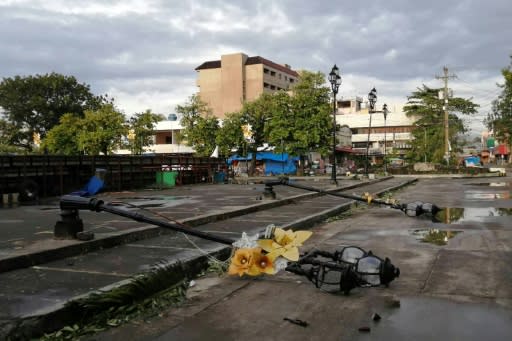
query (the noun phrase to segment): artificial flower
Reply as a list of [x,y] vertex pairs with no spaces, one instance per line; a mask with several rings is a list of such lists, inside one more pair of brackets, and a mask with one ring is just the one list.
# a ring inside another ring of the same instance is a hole
[[228,274],[233,275],[237,274],[241,276],[245,274],[252,276],[256,276],[262,274],[262,273],[273,274],[275,273],[272,260],[268,256],[263,254],[261,248],[257,247],[258,248],[247,248],[237,249],[231,260],[231,263],[228,270]]
[[368,204],[370,204],[373,199],[372,195],[370,193],[366,192],[365,192],[363,196],[363,198],[367,200]]
[[272,260],[266,255],[262,254],[262,248],[255,248],[253,254],[254,260],[252,265],[247,273],[253,276],[260,275],[261,273],[272,274],[276,272],[274,268]]
[[230,265],[228,270],[228,274],[233,275],[237,274],[241,276],[249,271],[249,270],[253,264],[254,260],[254,249],[246,248],[236,250],[234,255],[232,256]]
[[277,227],[274,232],[274,239],[267,239],[259,240],[258,243],[268,254],[267,256],[274,261],[277,257],[281,256],[291,261],[299,261],[299,252],[298,247],[313,234],[311,231],[299,231],[285,230]]

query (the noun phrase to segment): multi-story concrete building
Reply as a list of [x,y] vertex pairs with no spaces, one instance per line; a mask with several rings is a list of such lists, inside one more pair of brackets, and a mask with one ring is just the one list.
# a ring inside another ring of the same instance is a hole
[[[348,126],[352,132],[351,141],[351,154],[360,155],[366,155],[368,145],[368,154],[372,163],[381,163],[384,155],[384,147],[387,155],[392,155],[403,156],[410,149],[411,133],[414,128],[415,119],[408,117],[402,112],[395,112],[389,110],[386,121],[382,112],[378,112],[369,114],[368,107],[360,96],[354,99],[338,101],[338,108],[336,116],[337,125],[342,126]],[[343,152],[347,152],[346,148],[343,148]],[[370,124],[370,114],[371,116],[371,127]]]
[[244,102],[256,99],[264,92],[272,92],[290,88],[299,79],[299,74],[288,65],[281,65],[259,56],[249,57],[241,52],[234,54],[222,55],[220,60],[210,61],[205,62],[195,69],[198,75],[197,79],[198,93],[201,99],[208,104],[216,117],[224,118],[226,113],[239,111],[242,107]]

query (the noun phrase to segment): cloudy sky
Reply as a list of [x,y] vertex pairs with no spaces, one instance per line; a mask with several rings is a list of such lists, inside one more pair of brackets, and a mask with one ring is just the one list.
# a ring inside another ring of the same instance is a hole
[[443,65],[459,78],[449,81],[455,95],[472,99],[482,107],[479,115],[468,122],[475,131],[482,129],[481,121],[490,108],[490,103],[500,92],[495,83],[502,82],[501,69],[509,65],[512,52],[512,5],[510,0],[435,0],[423,1],[401,0],[369,1],[285,0],[240,0],[236,1],[180,0],[0,0],[0,78],[54,72],[75,76],[81,82],[89,84],[95,94],[109,93],[127,116],[147,109],[166,114],[173,112],[176,105],[185,103],[196,90],[194,68],[207,60],[218,60],[222,54],[243,52],[251,56],[258,55],[282,64],[287,63],[297,70],[304,69],[328,73],[335,62],[340,67],[343,80],[339,95],[345,98],[365,96],[374,85],[378,91],[378,107],[385,103],[397,112],[406,101],[407,95],[423,84],[441,88],[442,82],[434,77],[442,74]]

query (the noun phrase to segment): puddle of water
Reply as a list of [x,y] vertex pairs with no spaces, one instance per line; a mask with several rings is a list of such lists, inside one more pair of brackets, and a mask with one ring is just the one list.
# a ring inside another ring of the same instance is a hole
[[473,186],[479,186],[498,187],[510,187],[512,183],[508,182],[492,182],[488,183],[476,183],[468,184],[466,185]]
[[359,340],[392,340],[396,341],[411,340],[508,340],[512,334],[512,311],[492,304],[460,303],[452,301],[433,298],[405,297],[400,299],[400,308],[389,311],[389,315],[382,318],[379,322],[372,325],[371,333],[359,334]]
[[506,191],[500,192],[489,193],[474,191],[466,191],[465,194],[465,198],[471,200],[485,200],[506,199],[510,199],[510,191]]
[[512,216],[512,209],[508,208],[482,207],[477,208],[445,208],[441,211],[436,214],[435,217],[436,221],[448,224],[460,224],[470,222],[483,222],[491,217]]
[[456,235],[463,231],[449,230],[445,231],[436,229],[417,229],[411,231],[411,234],[423,242],[429,243],[442,246],[447,244],[449,239],[453,238]]

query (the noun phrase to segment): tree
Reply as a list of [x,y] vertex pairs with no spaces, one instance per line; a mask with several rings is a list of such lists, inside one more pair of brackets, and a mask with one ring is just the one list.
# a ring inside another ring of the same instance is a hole
[[107,155],[116,147],[120,146],[122,136],[126,136],[128,131],[125,122],[125,116],[115,108],[113,104],[104,104],[99,110],[87,110],[81,124],[82,130],[78,136],[78,141],[79,149],[90,155],[97,155],[101,153]]
[[304,157],[310,151],[317,151],[325,155],[331,143],[332,133],[332,111],[329,97],[330,89],[324,85],[326,76],[319,72],[301,71],[299,81],[293,89],[293,93],[291,97],[285,93],[277,94],[274,98],[275,102],[274,110],[269,127],[269,143],[276,146],[283,146],[284,151],[301,157],[299,173],[303,173]]
[[188,102],[184,105],[178,105],[175,109],[177,113],[182,114],[181,124],[184,128],[182,132],[183,138],[186,142],[186,144],[193,147],[199,156],[210,156],[213,152],[216,146],[216,138],[219,127],[219,123],[216,117],[213,116],[211,110],[206,103],[201,100],[198,95],[195,94],[190,97]]
[[152,144],[155,133],[154,128],[156,123],[164,119],[164,116],[157,114],[152,113],[151,110],[147,110],[142,113],[137,113],[132,116],[129,120],[129,133],[128,135],[129,139],[128,143],[129,145],[129,149],[135,154],[142,154],[144,147]]
[[73,114],[64,114],[60,119],[60,124],[56,125],[49,131],[44,139],[43,139],[41,147],[49,152],[54,154],[73,155],[77,155],[81,153],[79,142],[79,136],[83,129],[83,119]]
[[[419,88],[408,97],[408,101],[403,109],[407,116],[417,118],[415,123],[417,128],[412,131],[413,139],[411,142],[411,150],[408,156],[412,161],[422,161],[425,156],[432,162],[442,163],[444,159],[445,142],[444,131],[444,110],[443,108],[444,100],[439,98],[438,94],[441,89],[430,88],[423,84],[423,88]],[[449,99],[448,104],[449,118],[449,139],[452,154],[461,150],[462,141],[461,137],[467,130],[462,119],[459,118],[457,114],[467,115],[476,114],[478,105],[466,99],[455,97]]]
[[225,156],[230,156],[232,149],[237,149],[237,153],[239,154],[246,150],[247,150],[247,142],[244,137],[242,126],[244,125],[243,118],[241,113],[228,113],[222,123],[222,125],[219,130],[216,137],[216,143],[219,148],[219,154]]
[[256,155],[258,147],[262,147],[268,140],[269,132],[269,122],[271,119],[276,105],[275,94],[269,93],[264,93],[254,101],[244,103],[241,111],[242,123],[247,126],[250,131],[251,138],[247,140],[247,151],[253,154],[252,155],[251,166],[249,170],[249,175],[254,175],[256,164]]
[[[492,130],[497,139],[506,143],[509,145],[512,144],[512,55],[510,55],[511,61],[510,65],[501,71],[504,78],[504,83],[497,86],[502,89],[501,94],[492,103],[491,111],[486,118],[485,123],[489,130]],[[509,157],[509,162],[512,160]]]
[[52,127],[58,124],[61,116],[67,113],[71,113],[82,117],[85,110],[97,110],[101,104],[106,103],[106,98],[102,96],[96,96],[91,93],[89,85],[79,83],[74,77],[52,73],[50,74],[22,77],[18,76],[12,78],[4,78],[0,84],[0,106],[4,111],[5,119],[12,125],[16,127],[16,133],[9,136],[9,144],[20,146],[30,150],[33,133],[39,133],[42,139]]

